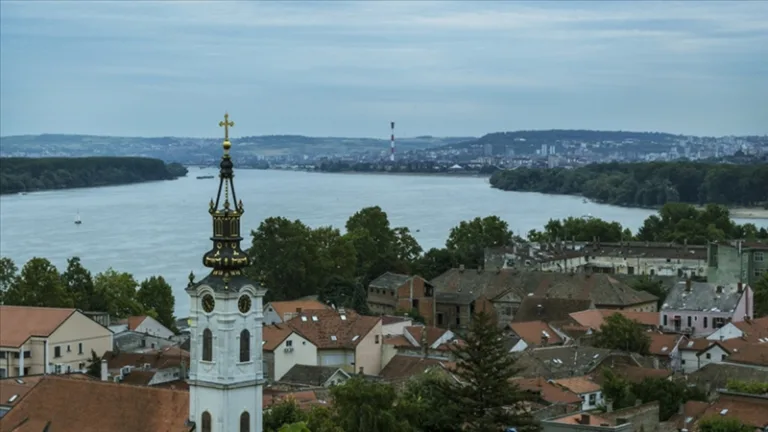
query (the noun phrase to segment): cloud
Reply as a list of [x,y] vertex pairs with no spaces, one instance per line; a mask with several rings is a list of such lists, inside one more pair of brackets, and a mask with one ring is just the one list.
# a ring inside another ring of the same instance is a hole
[[[514,128],[562,127],[568,112],[582,127],[631,129],[655,124],[657,129],[707,133],[765,131],[766,123],[752,120],[768,112],[760,96],[768,95],[765,73],[768,60],[768,2],[396,2],[374,1],[340,2],[30,2],[4,1],[0,3],[0,97],[2,133],[45,132],[97,133],[82,118],[107,115],[97,105],[110,100],[121,101],[121,122],[102,118],[100,133],[152,135],[204,135],[202,116],[225,99],[240,101],[238,108],[270,125],[269,133],[300,133],[330,135],[375,135],[380,131],[368,129],[384,111],[398,113],[425,127],[414,134],[462,135]],[[194,120],[159,122],[150,119],[144,104],[164,109],[183,109]],[[639,120],[637,108],[629,109],[626,101],[655,99],[676,107],[677,116],[661,115],[650,104]],[[41,109],[28,101],[46,105],[44,112],[62,104],[55,119],[26,120]],[[706,105],[735,107],[719,114],[707,106],[693,106],[685,101],[695,97]],[[586,101],[605,101],[616,106],[585,109]],[[447,120],[464,111],[462,123]],[[315,120],[322,109],[324,121]]]

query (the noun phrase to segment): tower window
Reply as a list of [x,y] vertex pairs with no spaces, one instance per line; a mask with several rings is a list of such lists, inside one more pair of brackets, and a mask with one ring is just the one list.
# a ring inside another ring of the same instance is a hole
[[241,414],[240,419],[240,432],[250,432],[250,417],[249,412],[245,411]]
[[209,412],[205,411],[202,415],[201,424],[202,422],[201,428],[201,432],[211,432],[212,421],[211,416]]
[[203,332],[203,338],[202,361],[213,361],[212,357],[212,352],[213,336],[211,330],[206,328]]
[[242,330],[240,337],[240,362],[246,362],[250,361],[250,334],[248,330]]

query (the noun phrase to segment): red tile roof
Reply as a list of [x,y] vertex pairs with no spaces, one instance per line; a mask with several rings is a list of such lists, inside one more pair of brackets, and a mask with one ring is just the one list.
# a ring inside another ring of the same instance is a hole
[[585,377],[574,377],[555,380],[555,383],[567,389],[576,394],[582,394],[596,392],[600,391],[601,387],[600,385],[594,382],[589,377],[583,376]]
[[150,351],[143,353],[133,353],[108,351],[103,354],[102,359],[107,360],[108,369],[113,370],[119,369],[126,366],[133,366],[137,368],[142,368],[145,364],[149,364],[149,368],[155,370],[175,367],[179,367],[183,361],[189,367],[189,360],[190,356],[189,352],[174,347],[170,347],[165,349]]
[[604,324],[605,319],[615,314],[619,314],[630,320],[636,321],[642,325],[647,326],[658,326],[660,317],[659,312],[645,312],[622,310],[600,309],[592,309],[573,313],[569,316],[581,325],[587,327],[597,330]]
[[316,300],[295,300],[293,301],[276,301],[268,304],[276,312],[280,319],[284,321],[287,313],[291,317],[303,311],[320,310],[331,310],[330,306]]
[[744,333],[744,339],[749,342],[756,343],[768,343],[768,317],[761,317],[763,318],[751,319],[748,321],[734,322],[733,324]]
[[389,380],[405,378],[413,376],[424,372],[428,369],[436,366],[440,366],[443,362],[440,360],[429,358],[400,355],[395,355],[385,366],[380,372],[379,376]]
[[23,397],[36,386],[43,377],[43,375],[34,375],[36,376],[7,378],[0,380],[0,405],[11,406],[18,404]]
[[147,317],[148,316],[132,316],[127,319],[127,325],[129,330],[134,331],[142,324]]
[[272,352],[286,339],[294,332],[287,324],[277,324],[275,325],[265,325],[262,329],[262,337],[263,343],[262,348],[264,352]]
[[[175,432],[190,431],[185,425],[189,415],[189,392],[124,385],[106,382],[69,379],[50,376],[46,376],[11,410],[0,421],[0,432],[12,432],[28,429],[16,428],[23,423],[27,424],[44,425],[49,422],[52,431],[64,432],[106,431],[117,432]],[[87,407],[87,409],[77,409],[77,407]]]
[[649,351],[651,355],[664,356],[669,356],[676,345],[681,338],[681,336],[676,334],[666,334],[655,332],[650,332],[649,334],[651,341]]
[[509,326],[515,334],[525,341],[530,346],[537,346],[542,344],[542,337],[547,334],[548,338],[547,344],[556,344],[564,342],[560,337],[548,324],[541,321],[528,321],[530,322],[511,323]]
[[75,312],[75,309],[16,306],[0,306],[0,347],[17,348],[24,344],[31,337],[48,337],[52,333]]
[[757,428],[762,429],[768,426],[768,398],[762,397],[741,396],[721,394],[718,400],[712,403],[702,414],[699,421],[706,419],[709,417],[720,416],[737,419],[746,424]]
[[370,333],[381,320],[379,317],[363,316],[352,310],[345,310],[343,314],[335,310],[318,310],[304,311],[285,324],[311,342],[319,349],[354,348]]
[[540,377],[527,379],[513,379],[512,382],[518,385],[520,389],[528,391],[539,392],[541,399],[551,404],[581,404],[582,400],[579,396],[568,390],[560,387]]
[[768,343],[760,343],[756,344],[747,344],[738,348],[733,349],[730,356],[728,357],[727,362],[759,366],[768,366]]
[[405,328],[405,332],[406,332],[421,346],[422,342],[422,338],[426,337],[426,344],[431,347],[439,338],[446,334],[447,330],[429,326],[410,326]]

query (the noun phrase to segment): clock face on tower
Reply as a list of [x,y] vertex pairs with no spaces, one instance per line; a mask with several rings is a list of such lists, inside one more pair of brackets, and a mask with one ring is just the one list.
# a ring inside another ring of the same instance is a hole
[[208,294],[206,294],[202,299],[202,304],[203,310],[207,313],[208,313],[212,312],[215,306],[215,301],[212,295]]
[[238,303],[238,308],[240,312],[244,314],[248,312],[250,310],[251,306],[251,298],[247,295],[243,295],[239,298]]

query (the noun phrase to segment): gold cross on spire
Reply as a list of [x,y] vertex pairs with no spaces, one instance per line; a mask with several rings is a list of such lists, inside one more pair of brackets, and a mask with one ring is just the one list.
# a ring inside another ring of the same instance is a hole
[[229,138],[228,135],[229,127],[234,127],[234,123],[233,121],[229,121],[229,117],[228,113],[225,113],[224,118],[224,120],[219,122],[219,127],[224,127],[225,130],[224,149],[228,151],[231,145],[229,142]]

